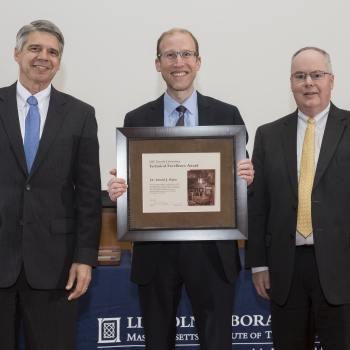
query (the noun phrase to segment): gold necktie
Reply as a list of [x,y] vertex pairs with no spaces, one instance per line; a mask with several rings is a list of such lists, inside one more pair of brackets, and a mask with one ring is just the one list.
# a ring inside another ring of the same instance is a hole
[[300,169],[300,176],[298,188],[298,207],[297,230],[302,236],[306,238],[313,232],[311,210],[311,196],[314,179],[315,169],[314,171],[315,163],[315,129],[314,125],[316,121],[314,118],[309,118],[305,134],[303,145]]

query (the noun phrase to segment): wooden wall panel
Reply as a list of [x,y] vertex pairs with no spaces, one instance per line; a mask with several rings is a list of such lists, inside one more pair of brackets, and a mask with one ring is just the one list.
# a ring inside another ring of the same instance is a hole
[[100,246],[112,246],[119,245],[123,249],[130,249],[132,243],[128,242],[118,242],[117,237],[116,215],[116,211],[115,207],[111,208],[102,208],[102,227],[100,241]]

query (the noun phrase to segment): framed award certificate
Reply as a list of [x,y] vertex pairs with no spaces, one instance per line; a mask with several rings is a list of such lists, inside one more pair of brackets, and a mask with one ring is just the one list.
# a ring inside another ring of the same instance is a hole
[[246,158],[246,130],[244,126],[199,126],[197,127],[160,127],[138,128],[117,128],[116,134],[117,142],[117,167],[118,177],[126,179],[128,186],[127,193],[117,199],[117,232],[119,241],[163,241],[206,240],[224,240],[247,239],[247,182],[236,175],[237,161]]

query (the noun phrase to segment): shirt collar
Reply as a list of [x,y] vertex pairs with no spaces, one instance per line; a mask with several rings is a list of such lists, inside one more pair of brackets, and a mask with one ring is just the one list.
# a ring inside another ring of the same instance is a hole
[[[27,99],[32,95],[20,82],[18,79],[17,84],[17,98],[19,102],[18,108],[22,109],[22,108],[26,107],[27,103]],[[38,101],[38,105],[40,111],[41,110],[47,98],[50,96],[51,92],[51,84],[49,84],[49,86],[45,89],[41,91],[34,95]]]
[[[181,104],[186,107],[190,114],[194,115],[196,111],[197,105],[197,92],[194,88],[192,94]],[[167,115],[171,115],[180,104],[169,96],[168,92],[166,90],[164,97],[164,104]]]
[[[326,108],[326,109],[321,112],[314,117],[315,121],[316,121],[315,126],[316,126],[321,129],[322,128],[324,127],[327,121],[327,117],[329,113],[330,107],[330,102],[329,104]],[[308,123],[308,121],[309,117],[304,114],[298,109],[298,118],[306,124]]]

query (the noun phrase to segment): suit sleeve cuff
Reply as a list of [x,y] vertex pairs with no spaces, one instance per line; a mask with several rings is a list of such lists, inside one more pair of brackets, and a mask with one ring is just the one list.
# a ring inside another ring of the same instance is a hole
[[253,274],[254,273],[255,273],[263,271],[269,270],[267,266],[262,266],[264,267],[252,267],[251,269]]

